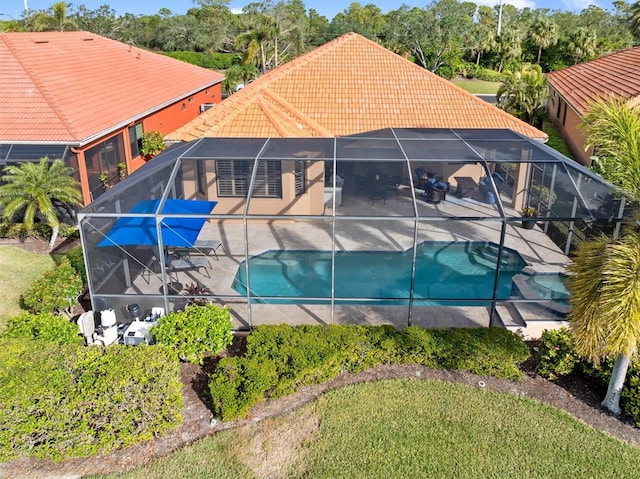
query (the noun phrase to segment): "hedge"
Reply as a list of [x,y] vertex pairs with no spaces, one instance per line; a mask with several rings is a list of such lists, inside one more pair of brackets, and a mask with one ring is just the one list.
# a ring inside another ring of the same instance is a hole
[[428,330],[416,327],[409,327],[399,331],[390,326],[350,326],[346,325],[314,326],[298,326],[279,325],[256,327],[247,339],[247,352],[243,357],[222,358],[210,379],[209,386],[214,414],[225,422],[242,416],[254,405],[267,397],[277,397],[294,392],[299,386],[319,383],[335,377],[342,372],[356,372],[383,364],[415,363],[436,368],[464,369],[479,374],[518,379],[523,376],[517,365],[529,357],[528,348],[519,337],[502,328],[459,329],[453,330]]
[[35,340],[2,338],[0,344],[0,462],[23,457],[32,457],[59,461],[75,457],[84,457],[135,444],[163,434],[181,423],[182,398],[179,377],[179,364],[167,349],[159,346],[136,346],[86,347]]
[[80,344],[79,330],[77,324],[64,317],[56,315],[52,313],[32,314],[25,312],[9,320],[7,330],[2,333],[0,337],[9,338],[37,339],[39,340],[70,344]]
[[[23,223],[7,222],[0,222],[0,238],[15,239],[19,238],[24,239],[30,237],[41,239],[45,239],[51,237],[52,229],[47,223],[34,223],[33,228],[28,230]],[[77,227],[61,223],[59,226],[58,236],[74,240],[79,238],[79,232]]]
[[178,60],[206,68],[216,70],[223,70],[227,69],[233,65],[239,63],[240,59],[238,55],[231,53],[218,53],[220,52],[209,53],[186,51],[178,51],[176,52],[162,52],[162,54]]
[[43,313],[60,313],[67,314],[70,318],[72,308],[78,302],[78,298],[83,290],[83,281],[80,275],[71,265],[69,259],[64,258],[58,266],[53,270],[44,272],[41,278],[35,281],[23,294],[21,299],[23,307],[34,314]]
[[231,344],[233,338],[232,333],[233,326],[229,309],[208,303],[203,305],[194,304],[186,307],[183,311],[172,312],[161,318],[151,332],[156,342],[169,348],[182,360],[187,362],[202,365],[206,354],[216,354]]

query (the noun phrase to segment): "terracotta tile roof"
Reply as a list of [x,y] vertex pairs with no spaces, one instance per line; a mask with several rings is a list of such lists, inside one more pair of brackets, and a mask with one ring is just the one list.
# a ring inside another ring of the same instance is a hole
[[45,32],[41,33],[0,33],[0,141],[85,143],[97,135],[101,136],[118,124],[126,124],[202,89],[220,82],[225,78],[221,74],[86,32]]
[[557,71],[548,74],[549,83],[581,117],[588,108],[589,103],[598,98],[603,98],[609,95],[613,95],[619,98],[634,99],[640,95],[640,47],[635,47],[591,61],[576,65]]
[[164,139],[187,141],[205,136],[230,137],[292,137],[339,136],[392,127],[509,128],[531,138],[546,139],[546,134],[487,103],[447,81],[373,42],[357,34],[348,33],[266,74],[168,136]]

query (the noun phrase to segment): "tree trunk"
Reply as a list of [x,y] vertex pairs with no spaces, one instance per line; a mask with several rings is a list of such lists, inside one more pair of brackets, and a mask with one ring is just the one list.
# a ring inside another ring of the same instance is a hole
[[54,225],[56,226],[52,226],[52,232],[50,241],[48,247],[50,252],[53,249],[58,235],[59,229],[59,225]]
[[619,404],[620,396],[624,383],[627,371],[630,361],[630,357],[621,353],[616,358],[609,383],[606,396],[601,405],[615,415],[619,415],[621,411]]
[[538,64],[539,66],[540,62],[542,49],[542,47],[539,47],[537,58],[537,60],[536,64]]

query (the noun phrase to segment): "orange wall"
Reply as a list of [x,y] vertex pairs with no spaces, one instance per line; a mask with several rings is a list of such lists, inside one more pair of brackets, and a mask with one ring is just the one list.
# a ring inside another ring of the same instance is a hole
[[[221,82],[202,90],[181,101],[170,105],[140,120],[134,121],[130,126],[142,120],[144,132],[157,131],[163,136],[177,129],[200,115],[200,105],[204,103],[220,103],[222,99]],[[79,167],[82,191],[85,205],[91,203],[84,153],[85,151],[106,140],[119,134],[123,134],[127,168],[130,173],[144,165],[145,161],[139,156],[131,158],[130,144],[127,126],[78,149],[79,155]]]
[[[547,110],[549,118],[559,132],[575,160],[583,165],[590,165],[593,152],[591,148],[585,151],[585,146],[587,141],[586,136],[579,125],[582,120],[575,110],[568,105],[557,91],[550,86],[549,91],[550,92],[547,103]],[[560,111],[558,116],[558,105],[560,102]]]

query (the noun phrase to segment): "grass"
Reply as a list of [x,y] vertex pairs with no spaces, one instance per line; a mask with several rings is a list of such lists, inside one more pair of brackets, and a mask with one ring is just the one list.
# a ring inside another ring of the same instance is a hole
[[20,313],[20,295],[27,288],[47,270],[55,266],[54,260],[48,255],[36,254],[14,246],[0,246],[0,295],[3,299],[0,303],[0,332],[5,330],[8,319]]
[[349,386],[326,394],[317,401],[287,415],[216,434],[172,455],[125,474],[105,476],[131,479],[171,477],[208,478],[300,477],[309,478],[427,477],[434,478],[566,478],[637,477],[640,459],[637,449],[579,422],[565,413],[527,398],[437,381],[391,380]]
[[547,145],[569,158],[574,159],[564,141],[557,130],[551,122],[547,118],[543,123],[542,129],[549,137]]
[[493,82],[480,80],[458,79],[452,79],[451,82],[470,93],[477,94],[496,94],[498,89],[502,83],[498,82]]

